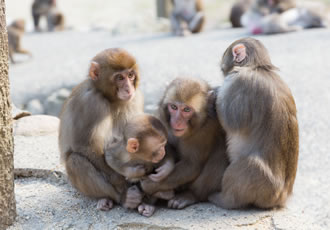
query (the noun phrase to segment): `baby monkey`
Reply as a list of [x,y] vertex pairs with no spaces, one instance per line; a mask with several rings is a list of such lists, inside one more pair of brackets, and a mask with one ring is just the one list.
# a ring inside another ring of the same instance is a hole
[[[126,180],[130,182],[135,183],[148,176],[153,181],[158,182],[167,177],[174,168],[174,157],[165,154],[165,147],[167,140],[167,131],[166,129],[159,119],[151,115],[144,114],[136,116],[125,125],[124,130],[123,137],[115,137],[105,146],[105,160],[108,165],[118,173],[126,177]],[[145,197],[142,202],[138,207],[139,213],[145,216],[151,216],[155,210],[155,206],[153,205],[156,201],[156,197],[168,200],[174,196],[174,191],[161,191],[152,195],[152,197]]]

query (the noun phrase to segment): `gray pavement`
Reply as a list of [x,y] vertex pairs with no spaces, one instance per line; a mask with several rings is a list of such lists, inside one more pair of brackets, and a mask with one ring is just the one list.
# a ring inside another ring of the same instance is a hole
[[[329,113],[330,109],[330,30],[316,29],[297,33],[272,36],[257,36],[268,49],[273,63],[281,69],[280,74],[291,89],[296,100],[300,130],[300,151],[298,172],[293,194],[286,209],[278,211],[245,210],[237,211],[227,211],[208,204],[198,204],[181,211],[162,209],[150,218],[141,217],[135,213],[118,207],[107,213],[94,211],[95,203],[79,195],[67,184],[53,184],[46,181],[30,181],[26,179],[16,181],[16,197],[18,201],[19,221],[12,229],[61,229],[65,228],[82,229],[101,229],[105,228],[124,229],[161,229],[165,226],[178,227],[186,229],[236,229],[240,228],[257,229],[329,229],[330,225],[330,143],[329,139],[330,129]],[[86,77],[89,60],[98,52],[108,47],[123,47],[136,56],[141,70],[141,88],[145,96],[146,106],[156,105],[167,83],[177,76],[185,75],[199,77],[208,81],[214,86],[221,85],[222,79],[218,64],[225,49],[235,40],[245,36],[244,30],[229,29],[209,32],[185,38],[177,38],[162,34],[112,38],[107,31],[83,32],[68,31],[59,33],[27,34],[24,38],[23,47],[33,52],[33,59],[11,66],[9,71],[13,103],[21,105],[34,96],[41,97],[62,86],[73,86]],[[15,137],[15,157],[25,156],[33,151],[37,154],[47,154],[48,148],[52,148],[51,152],[57,154],[56,136],[50,136],[46,142],[43,138],[23,137]],[[32,217],[25,212],[34,212],[41,213],[45,211],[49,222],[43,222],[37,214]],[[63,210],[66,214],[60,214],[62,205],[72,200]],[[15,162],[15,167],[27,167],[26,164]],[[58,164],[58,158],[54,157],[54,165]],[[25,60],[24,56],[18,56],[18,60]],[[39,223],[38,228],[33,227],[35,223]]]

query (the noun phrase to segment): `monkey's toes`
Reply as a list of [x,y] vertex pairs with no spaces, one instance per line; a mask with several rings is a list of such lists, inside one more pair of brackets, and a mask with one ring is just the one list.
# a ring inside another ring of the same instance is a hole
[[155,210],[155,206],[143,203],[144,204],[140,204],[138,207],[138,212],[142,215],[148,217],[152,216],[154,214]]
[[109,199],[105,198],[103,199],[98,200],[97,205],[97,209],[103,211],[110,211],[108,210],[112,209],[113,205],[113,201]]
[[180,197],[176,197],[168,201],[168,207],[174,209],[182,209],[194,203],[192,200],[187,199]]

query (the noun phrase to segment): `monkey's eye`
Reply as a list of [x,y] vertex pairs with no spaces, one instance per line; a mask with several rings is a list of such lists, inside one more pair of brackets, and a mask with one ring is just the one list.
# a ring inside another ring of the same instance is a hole
[[170,105],[171,109],[176,110],[179,108],[174,104],[172,104]]
[[191,108],[187,107],[186,107],[182,110],[185,112],[190,112],[191,110]]
[[134,79],[135,77],[135,76],[134,72],[129,72],[128,77],[130,79]]
[[117,76],[116,74],[116,79],[120,81],[124,80],[124,76],[120,74],[118,74]]

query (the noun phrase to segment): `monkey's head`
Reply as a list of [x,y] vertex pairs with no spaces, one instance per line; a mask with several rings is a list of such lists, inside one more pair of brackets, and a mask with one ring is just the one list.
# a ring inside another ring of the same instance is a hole
[[222,60],[220,66],[222,71],[225,76],[235,68],[233,67],[249,67],[253,69],[262,68],[269,70],[277,69],[273,64],[272,64],[267,50],[262,43],[258,40],[251,38],[243,38],[232,43],[227,49],[223,55]]
[[93,58],[89,70],[89,76],[96,88],[98,90],[106,97],[111,101],[128,101],[134,97],[136,90],[138,86],[139,78],[138,66],[134,57],[124,50],[119,48],[111,48],[103,51],[97,55]]
[[210,89],[209,85],[205,81],[197,79],[191,78],[178,78],[172,81],[165,91],[164,96],[160,103],[159,110],[161,118],[167,126],[174,136],[179,137],[189,136],[203,124],[207,116],[207,109],[208,93]]
[[124,136],[126,143],[126,149],[131,155],[131,159],[137,159],[142,160],[147,162],[156,163],[160,162],[165,156],[165,145],[167,141],[167,131],[161,121],[155,117],[151,115],[144,114],[136,117],[129,121],[126,125],[124,131]]
[[14,21],[13,21],[11,25],[10,26],[17,29],[22,32],[26,31],[25,30],[25,20],[23,19],[18,19]]

